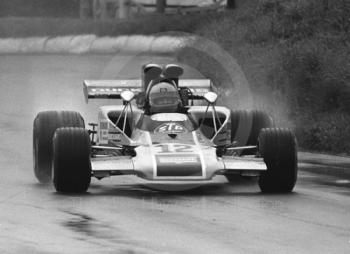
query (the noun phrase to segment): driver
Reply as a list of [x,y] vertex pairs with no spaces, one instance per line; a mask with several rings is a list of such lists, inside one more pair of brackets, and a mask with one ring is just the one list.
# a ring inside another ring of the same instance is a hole
[[173,113],[178,111],[181,105],[181,102],[178,90],[177,90],[175,85],[166,81],[162,81],[158,83],[151,86],[148,94],[149,110],[149,114],[164,113]]

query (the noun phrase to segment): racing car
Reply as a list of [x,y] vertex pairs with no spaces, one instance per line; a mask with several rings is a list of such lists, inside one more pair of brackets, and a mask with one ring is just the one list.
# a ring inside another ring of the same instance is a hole
[[87,192],[92,177],[99,179],[112,176],[133,175],[152,182],[197,182],[210,181],[215,175],[224,175],[231,183],[236,175],[258,177],[258,183],[262,192],[291,192],[296,184],[297,176],[297,146],[295,136],[291,130],[284,128],[276,128],[271,117],[263,111],[232,110],[226,107],[216,105],[218,97],[211,80],[180,79],[184,71],[181,66],[174,64],[160,65],[152,63],[142,66],[141,79],[119,80],[84,80],[83,90],[86,101],[93,99],[109,99],[120,101],[115,105],[103,106],[99,108],[97,123],[89,123],[90,129],[86,129],[83,117],[76,111],[44,111],[37,114],[33,126],[33,143],[34,173],[40,183],[53,182],[56,191],[72,193]]

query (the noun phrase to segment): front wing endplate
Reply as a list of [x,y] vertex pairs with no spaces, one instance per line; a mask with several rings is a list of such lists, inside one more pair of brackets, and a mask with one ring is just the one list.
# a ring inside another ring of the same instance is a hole
[[266,171],[267,167],[265,163],[262,158],[258,158],[250,156],[238,157],[230,157],[227,156],[223,157],[223,161],[225,168],[225,170],[229,170],[252,171]]

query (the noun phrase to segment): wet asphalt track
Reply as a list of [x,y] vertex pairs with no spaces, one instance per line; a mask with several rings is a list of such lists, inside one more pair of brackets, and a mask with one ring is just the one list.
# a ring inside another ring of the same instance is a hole
[[[70,109],[80,111],[88,120],[95,120],[95,110],[100,102],[94,102],[86,106],[82,92],[82,78],[114,78],[118,76],[139,77],[139,66],[150,57],[138,57],[130,62],[128,57],[92,56],[0,56],[0,170],[0,253],[338,253],[350,253],[350,182],[344,179],[313,174],[302,171],[294,193],[287,195],[265,195],[260,193],[255,181],[238,179],[234,185],[229,185],[223,177],[216,177],[213,183],[205,185],[195,190],[180,193],[158,192],[147,188],[141,180],[127,176],[110,178],[102,181],[93,180],[88,195],[57,195],[52,186],[43,186],[38,184],[32,173],[32,156],[31,141],[32,121],[38,111],[50,109]],[[128,62],[127,66],[119,73],[118,67]],[[194,71],[190,71],[191,75],[196,75]]]

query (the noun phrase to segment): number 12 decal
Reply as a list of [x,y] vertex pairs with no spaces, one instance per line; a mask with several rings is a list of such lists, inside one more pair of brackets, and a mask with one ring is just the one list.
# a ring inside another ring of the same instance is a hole
[[154,146],[155,150],[155,153],[189,153],[194,152],[194,147],[190,145],[176,144],[160,144]]

